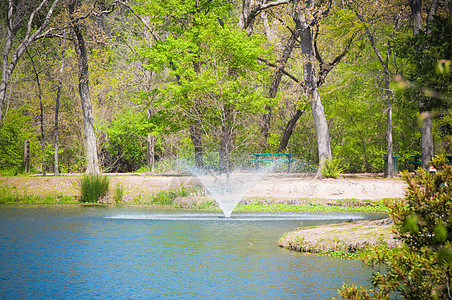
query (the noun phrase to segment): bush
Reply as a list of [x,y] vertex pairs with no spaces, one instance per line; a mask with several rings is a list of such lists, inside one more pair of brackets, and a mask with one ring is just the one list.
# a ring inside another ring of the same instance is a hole
[[341,167],[342,160],[334,158],[332,158],[326,160],[324,166],[322,170],[322,173],[325,177],[330,178],[337,178],[343,173],[344,169],[345,168]]
[[121,183],[117,183],[115,190],[115,192],[114,199],[116,203],[120,203],[122,200],[124,196],[124,189]]
[[[23,172],[24,169],[23,164],[24,141],[28,139],[32,139],[32,134],[29,130],[29,123],[31,119],[29,116],[25,116],[23,113],[24,108],[20,109],[11,109],[4,117],[0,126],[0,170],[3,175],[10,176],[15,176]],[[30,146],[30,151],[33,152],[33,139]],[[33,156],[32,152],[30,156]]]
[[93,203],[98,202],[102,198],[106,196],[109,189],[109,180],[107,176],[103,175],[84,175],[80,182],[81,200],[83,202],[88,202]]
[[374,268],[383,264],[387,267],[384,273],[377,272],[373,277],[374,289],[370,291],[352,286],[345,286],[340,292],[342,296],[348,299],[388,299],[396,293],[406,299],[450,299],[451,294],[452,252],[452,166],[444,164],[444,157],[434,158],[432,163],[438,171],[432,175],[424,169],[420,169],[417,175],[413,177],[406,172],[402,175],[408,184],[407,195],[404,201],[393,200],[388,203],[397,233],[398,238],[403,242],[400,249],[375,250],[374,254],[366,258],[364,262]]

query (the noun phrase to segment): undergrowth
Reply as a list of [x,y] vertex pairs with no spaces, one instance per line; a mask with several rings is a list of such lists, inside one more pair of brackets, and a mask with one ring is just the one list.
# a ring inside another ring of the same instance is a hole
[[273,212],[388,212],[388,208],[382,203],[377,203],[373,205],[353,206],[336,206],[320,204],[310,203],[303,205],[277,204],[242,204],[238,203],[240,204],[235,208],[235,211],[252,212],[257,211],[264,212],[262,211]]
[[72,196],[60,194],[39,195],[35,195],[24,193],[20,193],[13,191],[11,187],[5,186],[0,186],[0,204],[73,204],[79,202]]
[[81,202],[88,202],[93,203],[98,202],[101,198],[106,196],[108,192],[109,188],[109,180],[107,176],[103,175],[99,175],[86,175],[81,179],[80,184],[80,188]]

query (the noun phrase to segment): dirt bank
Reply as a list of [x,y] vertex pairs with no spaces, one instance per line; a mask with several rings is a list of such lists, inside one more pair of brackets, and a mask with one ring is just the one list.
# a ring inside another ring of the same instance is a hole
[[259,197],[307,199],[340,199],[377,200],[387,198],[403,198],[406,187],[406,184],[400,179],[387,179],[371,177],[357,178],[326,179],[320,180],[294,175],[277,175],[270,175],[264,178],[254,186],[251,189],[247,194],[248,197]]
[[[334,199],[338,200],[342,199],[373,200],[388,198],[403,198],[406,185],[401,179],[387,179],[372,177],[362,177],[318,180],[298,174],[269,174],[249,188],[245,198],[264,198],[268,201],[294,200],[307,199],[311,202],[322,202]],[[16,192],[37,195],[47,195],[60,194],[74,196],[79,196],[79,183],[81,175],[54,176],[0,177],[0,185],[5,186]],[[120,182],[124,188],[126,196],[133,198],[142,195],[154,194],[160,191],[175,188],[182,186],[201,185],[197,177],[187,176],[155,175],[143,174],[135,175],[129,174],[125,175],[107,174],[110,178],[110,185],[112,189]]]

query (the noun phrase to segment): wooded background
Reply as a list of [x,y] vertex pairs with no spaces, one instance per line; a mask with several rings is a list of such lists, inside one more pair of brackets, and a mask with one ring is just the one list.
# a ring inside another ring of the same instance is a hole
[[0,173],[10,175],[24,172],[24,142],[30,140],[30,167],[34,172],[108,172],[163,171],[173,168],[178,157],[197,165],[227,171],[247,161],[254,152],[293,153],[298,160],[293,171],[320,171],[327,160],[335,159],[348,172],[383,172],[384,156],[389,157],[389,177],[393,176],[392,156],[398,156],[398,170],[412,167],[407,163],[411,155],[422,154],[424,168],[433,155],[452,153],[451,74],[452,44],[452,0],[396,0],[388,1],[356,0],[293,1],[221,0],[100,0],[96,1],[58,0],[8,0],[0,3],[0,46],[3,50],[0,92]]

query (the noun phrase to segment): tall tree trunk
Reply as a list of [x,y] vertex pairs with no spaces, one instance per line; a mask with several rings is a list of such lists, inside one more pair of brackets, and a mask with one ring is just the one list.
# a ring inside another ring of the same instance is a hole
[[87,55],[86,48],[81,28],[77,22],[73,20],[75,9],[77,2],[76,0],[68,0],[68,8],[69,14],[72,20],[71,26],[72,32],[72,38],[78,62],[79,72],[79,91],[83,114],[85,135],[86,147],[86,154],[87,166],[86,173],[91,174],[96,174],[100,173],[97,152],[97,146],[94,127],[94,121],[90,96],[89,85],[89,76]]
[[151,172],[153,173],[155,169],[155,136],[153,136],[150,134],[148,134],[147,137],[147,162]]
[[[151,172],[154,172],[155,168],[155,136],[152,135],[148,133],[147,136],[147,162]],[[151,109],[147,109],[147,117],[149,120],[152,116],[152,112]]]
[[294,0],[292,15],[300,38],[303,61],[303,71],[305,87],[310,100],[311,110],[315,125],[317,136],[319,163],[319,167],[316,176],[318,178],[322,176],[321,172],[324,166],[325,160],[332,158],[331,145],[328,126],[323,107],[317,86],[317,82],[314,63],[315,59],[315,55],[313,43],[312,29],[305,12],[313,9],[314,5],[314,1],[309,0],[305,8],[300,0]]
[[30,153],[30,139],[29,141],[28,139],[24,141],[24,172],[26,173],[30,173]]
[[421,31],[423,26],[422,13],[422,0],[409,0],[410,5],[412,13],[413,30],[413,34],[416,35]]
[[239,26],[242,30],[246,30],[248,34],[252,34],[253,28],[254,16],[250,16],[251,10],[251,9],[255,4],[255,0],[243,0],[242,3],[242,10],[240,15],[238,24]]
[[319,161],[319,167],[317,172],[316,177],[323,177],[321,172],[324,166],[326,160],[332,158],[331,145],[328,126],[325,115],[324,110],[319,93],[317,87],[311,94],[311,99],[310,105],[315,124],[317,136],[318,149]]
[[[203,153],[202,130],[202,120],[203,116],[201,110],[200,111],[201,105],[201,99],[197,98],[193,104],[194,121],[190,128],[190,137],[192,141],[194,148],[195,162],[195,166],[200,169],[204,168],[203,159]],[[201,64],[197,61],[194,65],[194,69],[198,75],[201,73]]]
[[[386,130],[387,152],[387,161],[385,167],[385,176],[389,178],[394,178],[393,149],[392,122],[392,94],[390,86],[389,57],[390,59],[391,51],[390,41],[388,41],[387,47],[386,58],[384,59],[380,51],[377,46],[375,41],[374,36],[367,25],[362,15],[361,15],[356,11],[358,18],[363,22],[367,37],[383,69],[384,77],[385,88],[387,103],[387,120],[386,122],[387,126]],[[393,35],[391,32],[391,39]]]
[[55,176],[59,175],[59,153],[58,155],[59,147],[59,115],[60,99],[62,84],[62,78],[65,62],[65,43],[66,39],[64,39],[63,42],[61,56],[61,62],[60,66],[58,83],[57,90],[55,110],[54,129],[54,174]]
[[[422,96],[420,95],[421,99],[419,101],[419,109],[422,122],[421,135],[422,162],[422,168],[428,169],[430,161],[432,160],[434,154],[433,145],[433,141],[432,124],[430,111],[426,109],[424,101],[422,100]],[[413,34],[415,35],[419,34],[422,30],[423,25],[422,14],[422,0],[409,0],[410,5],[412,13],[413,25]],[[430,11],[434,13],[438,4],[438,2],[434,1],[430,10]],[[418,64],[422,64],[421,60]]]
[[420,114],[422,122],[421,133],[422,160],[422,167],[428,170],[431,161],[434,155],[433,138],[432,124],[431,115],[430,111],[425,110],[425,106],[421,99],[419,102],[419,106]]
[[26,47],[26,51],[31,61],[34,73],[35,73],[36,80],[38,88],[38,93],[40,104],[40,137],[42,156],[42,170],[43,176],[46,176],[46,168],[45,149],[45,145],[44,126],[43,113],[42,92],[39,77],[33,58],[30,54],[27,48]]
[[[390,87],[390,82],[388,66],[386,65],[384,76],[387,101],[387,128],[386,132],[387,146],[388,147],[387,152],[387,172],[386,177],[391,178],[395,177],[394,176],[393,151],[393,147],[392,124],[392,93]],[[388,58],[389,56],[389,48],[388,50]]]
[[286,148],[288,144],[288,142],[292,134],[296,124],[298,120],[302,115],[304,112],[304,110],[297,109],[296,113],[294,114],[287,124],[282,139],[281,137],[280,146],[279,144],[278,152],[283,152]]
[[200,169],[203,168],[203,153],[202,134],[201,125],[199,121],[195,120],[193,124],[190,127],[190,136],[194,147],[195,161],[195,166]]
[[220,157],[219,166],[220,172],[225,173],[229,173],[230,169],[230,152],[232,144],[233,132],[232,126],[233,120],[233,114],[232,109],[227,106],[229,105],[223,105],[222,120],[223,124],[222,124],[220,140]]

